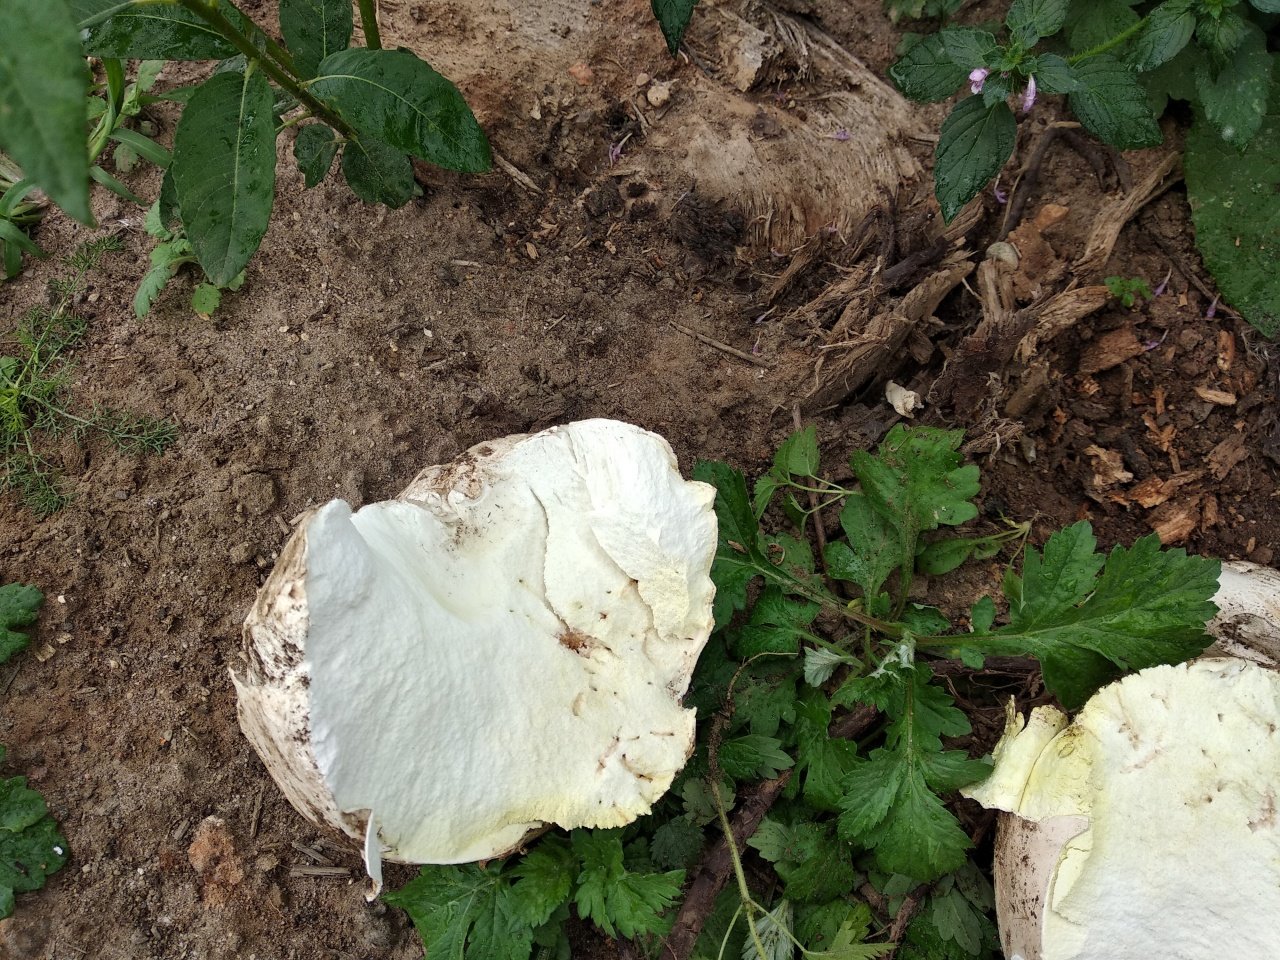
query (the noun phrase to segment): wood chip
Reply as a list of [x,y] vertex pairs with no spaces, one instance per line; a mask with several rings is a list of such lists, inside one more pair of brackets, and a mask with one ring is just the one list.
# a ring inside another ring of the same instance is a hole
[[[1149,477],[1126,492],[1128,501],[1148,509],[1159,505],[1167,501],[1182,487],[1202,477],[1205,472],[1201,470],[1180,473],[1166,479],[1155,476]],[[1122,496],[1117,493],[1116,498]]]
[[1224,406],[1233,406],[1237,401],[1237,397],[1232,393],[1225,391],[1203,386],[1196,386],[1193,391],[1203,400],[1212,404]]
[[1095,492],[1105,490],[1120,484],[1127,483],[1133,479],[1133,474],[1124,468],[1122,455],[1117,451],[1103,448],[1092,444],[1083,451],[1093,459],[1093,473],[1090,484]]
[[1234,334],[1226,330],[1220,330],[1218,334],[1218,349],[1217,366],[1221,372],[1226,373],[1230,371],[1234,363],[1236,351]]
[[1128,327],[1104,333],[1086,346],[1082,353],[1079,372],[1086,375],[1110,369],[1143,353],[1145,349],[1132,329]]
[[1200,521],[1199,496],[1189,499],[1167,503],[1158,508],[1150,514],[1149,522],[1162,544],[1166,546],[1183,542],[1197,527]]
[[291,847],[295,850],[319,864],[325,866],[333,866],[333,861],[313,848],[295,840],[291,842]]
[[1210,470],[1215,480],[1220,481],[1226,477],[1236,465],[1246,459],[1249,453],[1246,443],[1245,437],[1241,432],[1229,436],[1217,444],[1209,453],[1207,458],[1210,466]]
[[351,872],[346,868],[340,867],[318,866],[298,865],[290,868],[290,877],[349,877]]

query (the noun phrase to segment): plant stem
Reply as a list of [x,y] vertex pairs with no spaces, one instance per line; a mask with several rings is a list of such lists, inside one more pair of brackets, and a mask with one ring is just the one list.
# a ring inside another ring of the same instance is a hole
[[1135,35],[1147,24],[1149,17],[1145,17],[1103,43],[1068,58],[1068,63],[1072,65],[1107,52],[1123,43]]
[[745,875],[731,826],[728,820],[719,791],[719,784],[713,780],[709,782],[718,818],[725,837],[727,848],[739,890],[742,906],[746,915],[748,932],[757,950],[758,957],[765,958],[767,954],[759,938],[752,907],[754,903]]
[[212,26],[244,55],[248,61],[255,63],[276,83],[303,104],[316,116],[321,118],[349,139],[358,139],[355,131],[334,111],[308,91],[271,59],[264,56],[215,6],[216,0],[174,0],[177,4],[199,16]]
[[377,0],[358,0],[358,4],[362,26],[367,48],[372,49],[381,49],[380,35],[377,20]]

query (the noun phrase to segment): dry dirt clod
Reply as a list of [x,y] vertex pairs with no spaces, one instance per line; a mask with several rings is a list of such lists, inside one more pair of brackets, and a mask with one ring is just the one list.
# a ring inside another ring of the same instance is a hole
[[188,861],[202,881],[202,896],[206,904],[217,906],[227,903],[245,878],[244,869],[236,849],[234,839],[225,820],[215,816],[208,816],[198,825],[195,835],[187,850]]

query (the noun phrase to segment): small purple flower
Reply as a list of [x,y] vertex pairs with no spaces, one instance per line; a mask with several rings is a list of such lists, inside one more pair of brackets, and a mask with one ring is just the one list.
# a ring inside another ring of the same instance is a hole
[[609,164],[611,167],[617,164],[622,154],[623,144],[621,143],[611,144],[608,151]]
[[970,88],[972,93],[976,95],[981,93],[986,79],[990,73],[990,69],[984,67],[980,67],[971,71],[968,78],[970,82]]
[[1205,319],[1213,319],[1216,315],[1219,299],[1216,295],[1205,313]]
[[1160,296],[1166,291],[1171,275],[1171,267],[1164,279],[1156,288],[1151,298],[1154,299]]
[[1033,75],[1028,77],[1028,83],[1021,102],[1021,112],[1025,114],[1031,110],[1034,105],[1036,98],[1036,82]]
[[1002,205],[1007,203],[1009,198],[1007,191],[1001,189],[999,183],[999,179],[998,177],[993,185],[993,194],[997,202]]
[[845,142],[849,140],[851,136],[847,129],[843,128],[838,128],[831,136],[831,138],[840,142]]

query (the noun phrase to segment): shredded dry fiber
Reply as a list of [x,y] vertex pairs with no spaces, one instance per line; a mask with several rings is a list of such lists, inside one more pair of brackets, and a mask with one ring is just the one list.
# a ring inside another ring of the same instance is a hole
[[[875,206],[921,172],[909,149],[909,140],[926,135],[917,114],[897,92],[820,29],[760,2],[702,2],[697,6],[685,41],[690,57],[670,58],[647,0],[614,0],[593,6],[582,0],[459,0],[450,16],[432,20],[429,49],[419,51],[461,86],[501,156],[517,169],[537,166],[519,152],[529,139],[513,135],[536,113],[542,123],[581,116],[583,111],[621,108],[640,125],[617,159],[615,170],[640,176],[653,187],[660,214],[670,212],[690,189],[741,214],[752,244],[787,251],[823,229],[852,230]],[[640,73],[672,82],[670,99],[655,108],[635,81]],[[383,19],[410,16],[407,1],[385,0]],[[597,172],[608,170],[610,144],[601,140]],[[788,107],[788,98],[802,99],[804,110]],[[785,86],[788,97],[770,96]]]

